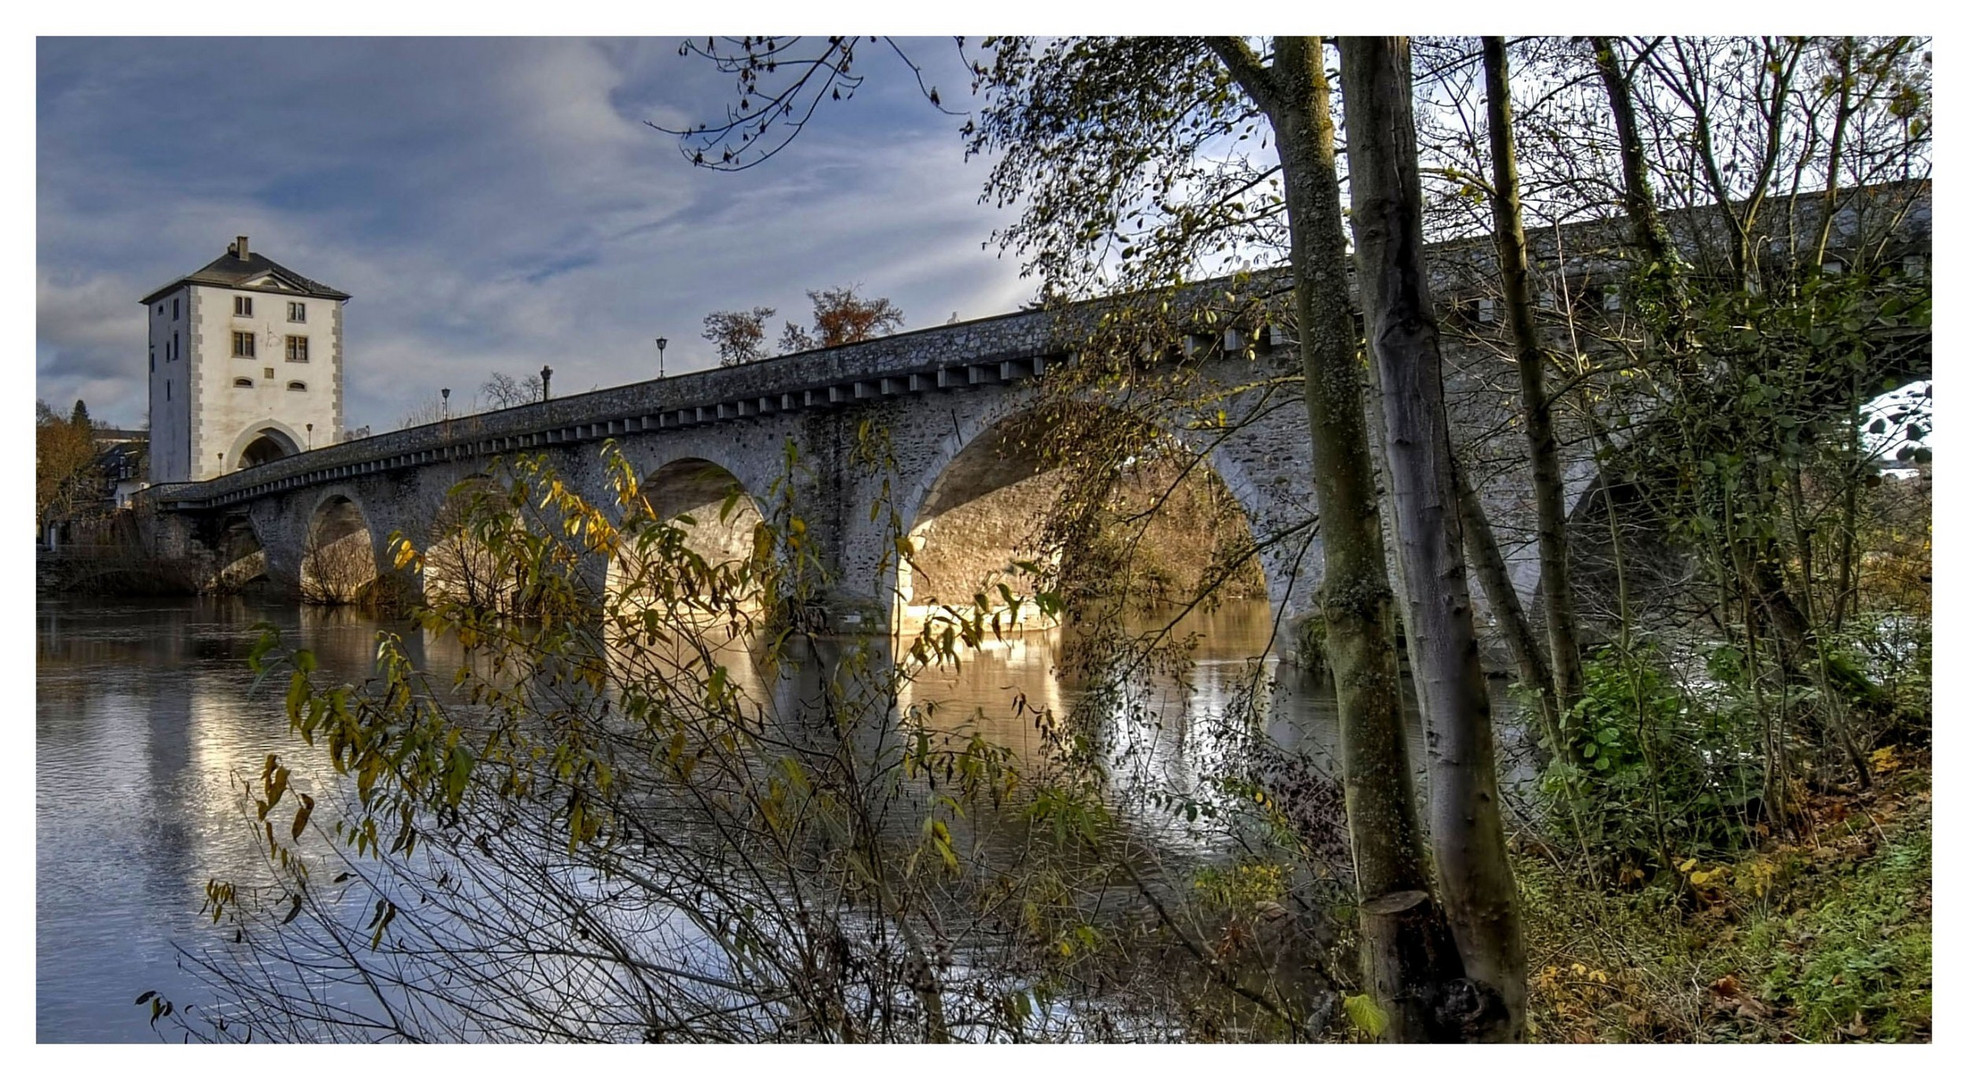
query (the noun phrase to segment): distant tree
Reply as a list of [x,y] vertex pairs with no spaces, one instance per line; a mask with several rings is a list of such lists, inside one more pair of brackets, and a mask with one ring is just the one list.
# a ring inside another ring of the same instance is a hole
[[703,336],[713,343],[719,355],[721,366],[734,366],[756,361],[764,357],[765,323],[777,313],[774,308],[759,306],[748,311],[718,311],[705,316]]
[[781,352],[787,353],[830,347],[871,339],[901,328],[904,324],[904,315],[887,297],[862,299],[856,293],[858,285],[831,288],[807,293],[814,305],[813,324],[811,332],[788,321],[780,339]]
[[77,399],[71,412],[69,423],[73,426],[85,432],[92,431],[94,426],[85,403],[83,399]]
[[447,404],[440,398],[432,397],[405,412],[396,425],[396,430],[436,423],[448,418]]
[[538,375],[528,375],[520,380],[495,370],[479,390],[490,409],[503,409],[540,401],[543,397],[542,382]]
[[49,521],[73,518],[99,489],[100,473],[91,425],[84,405],[78,400],[70,418],[65,419],[44,402],[36,401],[36,501],[37,523],[43,526]]
[[358,428],[345,430],[341,441],[348,442],[370,437],[371,429],[368,424]]
[[819,343],[807,330],[791,322],[786,322],[779,341],[780,354],[790,354],[820,348]]

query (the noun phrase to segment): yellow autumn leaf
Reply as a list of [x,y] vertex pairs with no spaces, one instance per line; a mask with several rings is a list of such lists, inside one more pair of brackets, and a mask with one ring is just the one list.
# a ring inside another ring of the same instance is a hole
[[1343,1005],[1352,1023],[1372,1038],[1379,1038],[1386,1028],[1387,1016],[1367,993],[1356,995],[1346,995],[1343,999]]

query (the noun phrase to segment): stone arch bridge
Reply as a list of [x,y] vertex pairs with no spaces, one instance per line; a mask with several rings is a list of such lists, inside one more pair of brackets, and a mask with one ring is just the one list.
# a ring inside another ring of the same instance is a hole
[[[387,537],[398,532],[426,551],[448,491],[501,456],[541,452],[572,489],[605,505],[611,492],[600,449],[613,439],[663,511],[711,520],[733,487],[752,497],[731,527],[747,527],[783,472],[789,443],[803,468],[794,508],[816,542],[826,571],[825,608],[835,629],[880,629],[931,604],[963,601],[1008,564],[1054,487],[1032,482],[1044,469],[1026,442],[1007,435],[1037,404],[1039,376],[1074,359],[1057,315],[1035,310],[737,366],[642,382],[394,432],[287,457],[203,482],[158,486],[147,491],[153,554],[209,560],[213,576],[241,581],[261,574],[307,595],[314,562],[330,557],[387,569]],[[1297,353],[1275,328],[1190,334],[1162,360],[1189,368],[1211,404],[1205,424],[1174,424],[1168,434],[1200,458],[1234,497],[1250,527],[1273,616],[1287,628],[1312,611],[1322,566]],[[1511,397],[1495,390],[1496,359],[1454,354],[1459,400],[1482,402],[1458,426],[1494,430]],[[1513,475],[1482,485],[1486,507],[1504,535],[1529,535],[1527,480]],[[890,516],[869,511],[884,498],[914,538],[916,573],[894,567]],[[871,426],[887,434],[892,470],[857,464],[856,438]],[[1512,555],[1512,571],[1526,596],[1536,589],[1536,553],[1524,547]],[[706,542],[743,550],[729,534]],[[608,567],[584,568],[605,587]]]
[[[803,467],[792,510],[806,522],[826,570],[825,608],[835,628],[875,630],[938,602],[964,603],[990,573],[1005,569],[1048,499],[1056,495],[1028,441],[1010,434],[1038,401],[1037,379],[1072,360],[1092,305],[1066,312],[1021,312],[737,366],[642,382],[380,435],[285,457],[204,482],[156,486],[143,493],[140,521],[153,555],[204,561],[215,580],[266,577],[307,594],[312,567],[326,560],[387,568],[387,537],[397,532],[428,552],[449,490],[502,456],[540,452],[574,490],[603,505],[611,492],[599,450],[612,439],[638,471],[661,512],[713,520],[733,489],[753,496],[722,535],[692,536],[716,549],[745,551],[738,535],[782,474],[790,445]],[[1312,611],[1322,567],[1297,355],[1276,329],[1249,324],[1277,308],[1248,303],[1239,315],[1184,323],[1207,331],[1174,335],[1155,362],[1186,368],[1209,415],[1176,416],[1166,432],[1205,463],[1238,503],[1254,539],[1273,616],[1287,629]],[[1441,317],[1451,433],[1504,551],[1512,581],[1527,604],[1538,586],[1530,485],[1517,430],[1515,373],[1494,303],[1485,301],[1493,254],[1486,238],[1432,245],[1428,263]],[[1570,312],[1588,338],[1596,325],[1618,326],[1621,221],[1613,219],[1529,235],[1547,317]],[[1863,190],[1835,214],[1832,252],[1926,277],[1931,199],[1924,182]],[[1569,504],[1575,507],[1596,478],[1587,437],[1575,434],[1561,451]],[[1724,233],[1712,208],[1668,215],[1679,244],[1697,253]],[[894,565],[890,515],[868,512],[884,498],[913,539],[915,572]],[[857,437],[866,430],[883,431],[892,450],[892,471],[858,464]],[[1902,351],[1913,365],[1892,378],[1932,377],[1930,346]],[[1790,217],[1808,231],[1823,200],[1800,196]],[[1280,278],[1264,275],[1241,286],[1247,294],[1283,295]],[[1226,282],[1191,287],[1200,311],[1225,294]],[[1783,237],[1767,238],[1772,266],[1790,260]],[[610,567],[583,566],[596,588],[608,587]]]

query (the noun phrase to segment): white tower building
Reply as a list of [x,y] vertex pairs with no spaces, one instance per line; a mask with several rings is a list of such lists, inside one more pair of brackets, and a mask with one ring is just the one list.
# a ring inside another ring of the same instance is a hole
[[300,275],[250,250],[243,234],[216,261],[144,297],[149,323],[150,476],[153,483],[202,480],[336,442],[341,437],[343,414],[343,353],[342,308],[350,295]]

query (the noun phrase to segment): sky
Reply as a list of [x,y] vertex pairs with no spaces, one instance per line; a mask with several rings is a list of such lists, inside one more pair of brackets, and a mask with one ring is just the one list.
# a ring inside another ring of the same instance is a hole
[[[702,321],[712,310],[776,307],[779,323],[811,316],[806,291],[846,284],[895,301],[911,329],[1002,313],[1032,298],[1034,286],[987,239],[1014,212],[978,205],[988,162],[962,159],[961,118],[930,107],[907,69],[885,47],[860,50],[866,80],[850,100],[827,103],[789,149],[754,170],[727,174],[690,166],[674,138],[649,128],[722,118],[735,84],[701,59],[678,56],[678,38],[159,38],[42,38],[36,43],[36,396],[65,411],[80,397],[98,422],[137,427],[146,422],[144,295],[212,261],[241,233],[257,253],[354,296],[345,311],[345,423],[387,431],[449,386],[454,410],[467,407],[492,371],[522,376],[551,364],[556,395],[654,377],[657,337],[666,336],[665,369],[675,374],[716,364]],[[948,38],[907,42],[948,108],[974,108],[956,44]]]

